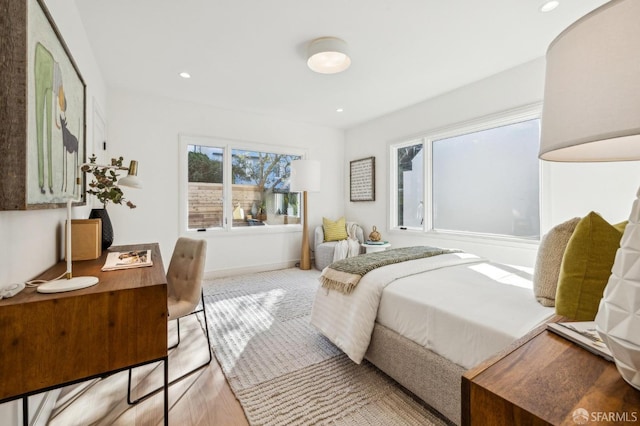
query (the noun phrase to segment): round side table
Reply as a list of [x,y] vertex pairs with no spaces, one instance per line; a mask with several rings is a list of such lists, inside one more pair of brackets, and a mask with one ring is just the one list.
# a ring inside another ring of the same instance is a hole
[[377,244],[372,244],[362,243],[361,246],[365,249],[365,253],[370,253],[382,251],[386,250],[386,249],[391,247],[391,243]]

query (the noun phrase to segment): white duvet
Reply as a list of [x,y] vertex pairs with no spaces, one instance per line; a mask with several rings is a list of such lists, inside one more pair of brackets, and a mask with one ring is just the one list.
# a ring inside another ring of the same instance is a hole
[[504,265],[494,264],[469,253],[452,253],[390,265],[372,271],[363,276],[355,290],[349,295],[319,287],[312,310],[311,323],[355,362],[360,363],[364,357],[376,321],[453,362],[465,368],[470,368],[503,348],[554,314],[554,309],[544,307],[537,303],[532,293],[530,280],[523,274]]

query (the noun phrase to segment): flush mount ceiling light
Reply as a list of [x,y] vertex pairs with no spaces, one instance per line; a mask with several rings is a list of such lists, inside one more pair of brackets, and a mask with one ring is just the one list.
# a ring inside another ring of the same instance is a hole
[[540,12],[544,13],[549,12],[553,10],[558,7],[560,1],[556,0],[548,0],[543,3],[539,8]]
[[185,79],[187,79],[191,78],[191,75],[187,72],[181,72],[180,71],[179,76]]
[[323,37],[314,40],[309,44],[308,51],[308,59],[307,64],[311,70],[319,73],[328,74],[332,74],[341,72],[347,69],[351,63],[350,57],[348,55],[347,45],[343,40],[333,37]]

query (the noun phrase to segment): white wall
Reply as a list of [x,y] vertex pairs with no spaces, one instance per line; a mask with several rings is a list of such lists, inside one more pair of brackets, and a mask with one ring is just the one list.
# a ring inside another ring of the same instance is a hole
[[[136,158],[139,162],[139,175],[145,186],[143,190],[127,190],[124,194],[139,206],[132,210],[122,206],[109,206],[109,213],[113,223],[115,235],[114,245],[141,242],[159,242],[167,267],[175,241],[180,234],[178,193],[179,187],[179,135],[204,136],[258,143],[301,148],[307,151],[308,158],[322,161],[322,187],[320,193],[308,193],[309,209],[310,239],[315,224],[321,224],[322,216],[335,217],[343,214],[344,185],[344,131],[280,120],[260,115],[219,109],[196,104],[149,96],[144,94],[115,90],[110,92],[108,111],[108,152],[110,156],[124,156],[125,162]],[[206,271],[209,276],[293,266],[300,258],[301,232],[264,233],[262,229],[252,232],[242,229],[235,232],[197,233],[195,237],[208,239],[208,247]]]
[[[447,127],[513,108],[541,102],[543,94],[545,61],[541,58],[512,69],[348,130],[346,134],[345,171],[349,166],[349,161],[370,156],[376,156],[376,202],[347,202],[345,210],[347,217],[364,225],[367,234],[373,225],[396,247],[422,244],[461,248],[500,262],[529,266],[534,264],[538,244],[518,243],[514,244],[494,239],[450,238],[407,231],[389,231],[389,144],[408,140]],[[605,219],[615,223],[627,219],[636,190],[640,182],[640,162],[587,164],[549,163],[541,162],[541,233],[545,232],[554,225],[575,216],[584,216],[591,210],[601,213]],[[348,182],[345,182],[346,200],[348,200]]]
[[[0,286],[16,282],[23,282],[32,278],[55,264],[62,256],[62,227],[66,217],[64,208],[48,210],[0,212]],[[106,107],[107,101],[106,97],[107,89],[90,47],[86,39],[85,31],[74,2],[63,0],[47,0],[46,3],[78,67],[86,85],[87,108],[86,112],[87,128],[86,132],[87,150],[91,150],[93,138],[92,130],[94,104]],[[0,417],[8,424],[21,424],[21,405],[17,402],[0,405]],[[30,413],[32,417],[38,407],[40,397],[31,397]],[[74,217],[80,217],[88,212],[88,207],[74,208]]]

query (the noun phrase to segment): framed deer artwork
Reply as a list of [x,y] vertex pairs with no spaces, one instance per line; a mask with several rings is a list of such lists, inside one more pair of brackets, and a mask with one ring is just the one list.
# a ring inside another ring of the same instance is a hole
[[51,15],[42,0],[0,0],[0,8],[3,12],[0,18],[0,49],[4,56],[0,64],[0,210],[21,210],[64,207],[68,198],[79,199],[85,185],[76,185],[78,166],[85,161],[86,119],[86,88],[85,83]]

